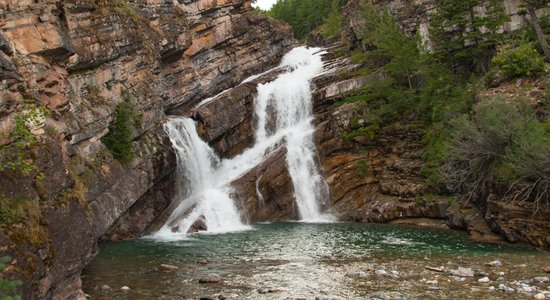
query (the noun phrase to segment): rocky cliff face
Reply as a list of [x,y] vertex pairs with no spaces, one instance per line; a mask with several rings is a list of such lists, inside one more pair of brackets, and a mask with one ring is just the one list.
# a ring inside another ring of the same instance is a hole
[[[235,0],[219,1],[199,0],[179,1],[42,0],[38,1],[0,1],[0,129],[5,134],[0,137],[1,149],[18,149],[24,154],[17,167],[26,166],[29,170],[6,168],[6,163],[18,157],[2,151],[3,168],[0,177],[0,198],[3,207],[0,234],[0,256],[10,255],[13,259],[5,273],[7,277],[20,278],[24,283],[20,290],[25,299],[72,299],[79,295],[80,271],[93,257],[97,250],[97,241],[109,231],[106,237],[117,240],[136,237],[146,230],[170,203],[174,190],[172,179],[175,160],[168,141],[162,129],[162,122],[167,114],[186,114],[202,99],[234,86],[245,78],[274,66],[294,42],[289,27],[251,12],[249,1]],[[134,156],[127,164],[120,164],[100,140],[108,133],[118,105],[124,102],[130,103],[136,117],[130,136]],[[21,121],[30,126],[35,144],[17,148],[18,136],[13,134]],[[23,210],[29,221],[21,222],[6,215]]]
[[[373,0],[372,3],[377,7],[388,11],[396,20],[401,26],[405,33],[412,36],[418,33],[427,41],[429,34],[429,22],[430,16],[434,11],[437,0],[418,0],[414,1],[394,0]],[[352,0],[343,8],[346,15],[344,27],[345,29],[342,38],[347,42],[353,44],[357,44],[359,40],[358,37],[364,24],[361,19],[360,0]],[[512,31],[520,28],[528,24],[527,19],[520,13],[522,9],[521,0],[501,0],[506,13],[511,19],[505,24],[503,30],[508,31]],[[538,9],[538,14],[543,15],[550,14],[550,7]],[[486,8],[480,7],[476,10],[482,14]]]

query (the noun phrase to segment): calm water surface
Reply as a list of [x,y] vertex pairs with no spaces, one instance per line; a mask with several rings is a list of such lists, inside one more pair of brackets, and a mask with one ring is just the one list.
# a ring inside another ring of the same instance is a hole
[[[314,299],[318,297],[331,297],[337,299],[500,299],[533,299],[534,293],[517,292],[521,281],[539,291],[550,291],[550,283],[537,283],[532,279],[538,276],[550,276],[543,273],[543,267],[550,264],[550,253],[535,249],[510,245],[483,244],[470,241],[465,233],[450,231],[440,231],[384,225],[348,223],[318,224],[289,223],[256,224],[253,231],[213,235],[204,234],[192,236],[185,240],[166,242],[148,239],[104,245],[95,260],[85,269],[83,279],[84,291],[95,299],[182,299],[225,296],[229,299]],[[490,283],[478,283],[479,276],[463,279],[425,269],[426,266],[444,267],[446,271],[460,267],[469,267],[490,278]],[[199,284],[198,279],[211,274],[221,275],[224,283],[212,284]],[[499,284],[505,284],[517,291],[509,294],[498,290]],[[159,270],[160,264],[171,264],[180,268],[174,271]],[[496,260],[503,262],[501,267],[489,267],[484,264]],[[131,292],[120,292],[121,286],[130,286]],[[101,290],[101,285],[109,285],[112,290]],[[205,259],[209,260],[207,265],[197,263]],[[497,291],[489,291],[492,285]]]

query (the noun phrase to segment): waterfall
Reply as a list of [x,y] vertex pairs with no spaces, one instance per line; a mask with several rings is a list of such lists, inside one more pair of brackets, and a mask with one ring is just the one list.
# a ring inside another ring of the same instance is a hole
[[288,68],[289,72],[281,75],[274,81],[259,85],[255,105],[255,112],[258,124],[256,131],[256,143],[261,143],[274,136],[282,138],[286,141],[287,155],[287,162],[294,189],[296,202],[302,221],[322,221],[328,217],[322,215],[320,206],[327,198],[327,189],[315,163],[315,147],[313,141],[314,128],[312,124],[312,105],[310,81],[317,75],[323,71],[323,63],[318,49],[311,49],[300,47],[294,49],[283,58],[282,66]]
[[[164,126],[166,132],[169,136],[177,156],[177,184],[188,188],[179,192],[180,203],[156,236],[164,237],[185,234],[197,220],[204,219],[209,232],[224,232],[242,230],[249,228],[241,222],[241,216],[231,197],[233,193],[231,182],[262,162],[264,158],[282,142],[286,144],[288,170],[293,182],[295,197],[301,220],[312,222],[329,220],[330,216],[321,213],[321,206],[327,198],[327,188],[318,170],[315,160],[315,147],[313,141],[314,128],[312,122],[311,80],[323,71],[322,52],[314,48],[298,47],[287,53],[279,67],[288,70],[274,81],[258,85],[258,93],[254,103],[256,122],[254,146],[246,150],[241,154],[231,159],[220,160],[211,147],[198,136],[195,123],[191,118],[172,118]],[[263,198],[257,189],[258,197]]]

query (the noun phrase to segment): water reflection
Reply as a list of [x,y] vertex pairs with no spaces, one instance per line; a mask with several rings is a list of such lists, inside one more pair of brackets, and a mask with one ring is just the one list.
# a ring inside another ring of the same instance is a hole
[[[94,299],[173,299],[223,295],[236,299],[291,299],[300,298],[313,299],[317,296],[331,295],[346,299],[361,299],[372,297],[391,297],[396,295],[427,298],[456,297],[489,297],[487,286],[481,286],[476,293],[447,276],[425,270],[424,266],[444,266],[449,269],[460,266],[477,268],[489,273],[492,281],[497,279],[496,271],[483,266],[489,261],[501,258],[503,266],[498,272],[504,272],[509,280],[540,276],[534,270],[540,267],[538,261],[550,261],[550,254],[529,248],[506,245],[483,244],[471,242],[464,234],[456,232],[444,232],[383,225],[349,224],[343,223],[327,224],[275,223],[254,225],[256,230],[222,235],[194,235],[185,240],[173,242],[161,242],[144,239],[132,242],[104,245],[100,254],[85,271],[84,286],[85,292],[92,295]],[[199,284],[198,279],[214,272],[224,278],[223,284]],[[177,271],[163,271],[158,268],[161,263],[171,264],[180,267]],[[436,289],[429,289],[423,279],[432,279],[440,282]],[[119,288],[126,284],[133,289],[128,293],[119,292]],[[95,288],[106,284],[114,288],[106,292]],[[475,287],[478,281],[469,278],[467,283]],[[196,263],[204,258],[210,262],[205,265]]]

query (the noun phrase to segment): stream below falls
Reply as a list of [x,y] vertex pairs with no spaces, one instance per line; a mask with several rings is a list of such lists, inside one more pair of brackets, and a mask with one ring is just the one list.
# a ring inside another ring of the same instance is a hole
[[[487,244],[472,242],[464,232],[440,231],[390,225],[347,223],[308,224],[299,222],[252,224],[252,230],[221,234],[195,234],[178,241],[164,241],[148,238],[128,242],[104,244],[99,254],[83,272],[83,289],[93,299],[224,299],[325,299],[533,299],[535,294],[546,291],[550,298],[550,282],[545,282],[550,275],[543,272],[543,268],[550,264],[550,252],[513,245]],[[448,272],[459,268],[472,268],[477,274],[473,277],[451,276]],[[224,281],[217,283],[199,283],[200,279],[213,274],[219,275]],[[160,264],[169,264],[179,268],[175,270],[162,270]],[[424,267],[444,267],[444,272],[431,271]],[[496,260],[502,265],[485,265]],[[131,288],[125,292],[120,290],[123,285]],[[486,276],[491,282],[478,282]]]

